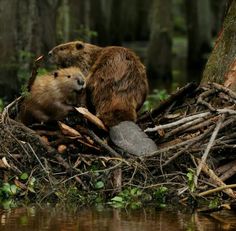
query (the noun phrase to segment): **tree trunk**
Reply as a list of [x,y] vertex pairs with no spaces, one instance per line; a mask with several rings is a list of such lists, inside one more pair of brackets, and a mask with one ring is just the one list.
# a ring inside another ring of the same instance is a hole
[[107,1],[99,0],[92,0],[91,5],[91,10],[92,20],[91,24],[92,24],[91,28],[92,30],[97,32],[97,37],[91,40],[101,45],[107,45],[109,42],[109,23],[108,25],[109,20],[109,18],[107,22],[107,14],[106,10],[110,11],[110,5]]
[[0,51],[1,49],[0,58],[0,98],[4,97],[7,100],[12,100],[17,93],[19,88],[19,83],[17,79],[17,64],[16,60],[17,56],[15,49],[17,40],[16,39],[17,36],[15,31],[16,27],[17,4],[18,0],[7,1],[9,0],[0,0],[0,25],[1,23],[0,30]]
[[[225,80],[225,77],[228,73],[229,69],[231,69],[232,65],[235,61],[236,53],[236,0],[233,0],[227,14],[223,24],[223,29],[215,44],[215,46],[209,58],[204,71],[203,76],[201,83],[202,84],[209,82],[214,82],[218,83],[223,84]],[[236,80],[236,75],[235,78]]]
[[121,10],[122,8],[122,4],[123,0],[110,0],[112,1],[111,6],[111,13],[109,25],[110,40],[110,44],[115,45],[121,45],[122,43],[123,38],[122,29],[122,14]]
[[[187,21],[188,41],[188,55],[187,66],[189,70],[198,71],[202,69],[206,61],[204,55],[211,50],[211,23],[210,18],[211,14],[210,9],[210,4],[209,0],[186,0]],[[199,82],[201,79],[194,79]]]
[[224,13],[225,13],[227,0],[211,0],[212,18],[212,33],[214,36],[218,34],[222,26]]
[[164,2],[160,0],[154,0],[153,4],[153,8],[151,24],[151,31],[150,40],[148,48],[147,67],[148,74],[151,78],[152,85],[156,85],[159,82],[164,84],[168,89],[170,85],[172,80],[172,72],[171,74],[172,68],[171,59],[172,37],[171,33],[172,33],[171,7],[171,0],[167,0]]

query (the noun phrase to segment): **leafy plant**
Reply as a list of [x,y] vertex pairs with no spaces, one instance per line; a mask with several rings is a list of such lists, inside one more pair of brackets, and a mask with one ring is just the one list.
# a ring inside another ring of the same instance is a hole
[[154,191],[153,196],[158,206],[158,207],[162,208],[166,207],[166,197],[168,190],[166,187],[162,186],[160,187],[156,190]]
[[188,170],[189,170],[187,174],[188,182],[188,186],[190,191],[193,192],[195,191],[195,186],[194,181],[195,171],[194,170],[189,168]]
[[157,89],[154,89],[153,93],[149,95],[148,95],[147,99],[144,103],[143,108],[142,106],[142,111],[152,110],[150,109],[157,107],[160,102],[168,98],[169,95],[168,94],[166,90],[165,89],[161,90]]
[[22,173],[19,177],[17,176],[12,177],[13,180],[14,178],[14,181],[10,180],[9,182],[0,182],[0,201],[18,197],[19,196],[24,196],[28,194],[28,192],[30,192],[35,193],[35,189],[34,191],[36,179],[33,177],[29,177],[27,173]]
[[128,207],[134,209],[140,208],[142,205],[142,200],[143,192],[138,188],[127,188],[122,191],[116,196],[112,198],[108,204],[109,204],[113,207],[118,208],[126,208]]
[[208,207],[211,209],[217,208],[220,204],[220,201],[218,197],[216,197],[210,201]]

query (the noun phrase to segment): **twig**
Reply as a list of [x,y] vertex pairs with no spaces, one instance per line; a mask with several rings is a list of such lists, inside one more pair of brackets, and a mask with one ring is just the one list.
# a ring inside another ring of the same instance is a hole
[[218,187],[214,189],[208,190],[204,192],[202,192],[198,194],[197,195],[197,196],[202,197],[213,193],[222,191],[226,189],[229,189],[236,188],[236,184],[229,184],[231,185],[226,185]]
[[27,143],[27,147],[28,146],[35,157],[44,171],[47,175],[49,174],[48,170],[46,170],[42,163],[33,149],[31,145],[32,144]]
[[148,158],[154,156],[158,154],[167,152],[171,150],[172,149],[178,148],[182,146],[187,145],[192,142],[196,143],[195,140],[198,141],[199,141],[207,136],[213,129],[213,127],[210,127],[205,133],[193,138],[194,139],[189,139],[177,144],[170,146],[166,148],[161,149],[153,153],[143,156],[142,158]]
[[203,118],[211,114],[210,112],[203,112],[205,113],[201,113],[197,114],[187,117],[184,118],[174,122],[168,123],[170,124],[167,124],[156,126],[153,128],[148,128],[143,131],[145,132],[152,132],[156,131],[160,129],[164,129],[173,127],[181,124],[186,123],[199,118]]
[[199,122],[201,123],[194,125],[196,126],[189,127],[189,128],[184,131],[186,132],[192,132],[196,130],[198,130],[205,127],[212,125],[214,122],[215,124],[215,120],[218,120],[219,115],[218,117],[218,115],[214,117],[210,117],[210,118],[205,120],[204,122]]
[[218,122],[213,132],[209,142],[205,151],[201,159],[201,161],[197,168],[196,174],[194,178],[194,183],[197,188],[197,185],[198,177],[202,169],[203,165],[204,164],[205,164],[207,158],[211,148],[213,145],[217,135],[221,127],[223,121],[225,117],[224,115],[220,117]]
[[211,107],[210,103],[208,103],[203,99],[208,97],[209,97],[209,96],[214,94],[216,92],[215,89],[211,89],[211,90],[206,91],[200,94],[199,98],[198,96],[197,104],[200,104],[206,106],[210,111],[215,112],[216,110],[212,105]]
[[34,60],[34,62],[32,70],[31,75],[28,81],[27,88],[28,92],[32,91],[31,90],[31,88],[37,76],[38,72],[39,71],[37,71],[40,66],[41,62],[40,64],[41,60],[42,62],[43,56],[42,56],[38,57],[38,58]]
[[215,171],[218,175],[220,175],[227,171],[233,167],[236,166],[236,160],[232,161],[217,168]]
[[121,157],[121,155],[120,155],[113,149],[108,145],[104,143],[104,141],[97,136],[94,132],[88,129],[87,133],[100,145],[109,152],[112,156],[117,157]]
[[210,84],[216,88],[216,89],[225,93],[235,100],[236,100],[236,93],[230,89],[223,86],[217,83],[212,83]]
[[165,162],[162,166],[163,167],[167,165],[177,158],[178,157],[187,150],[189,150],[189,148],[204,138],[212,131],[213,127],[209,127],[211,128],[209,129],[204,133],[201,135],[194,138],[190,140],[188,144],[187,143],[186,147],[182,149],[175,154]]
[[187,129],[193,126],[194,125],[198,124],[204,121],[206,119],[204,118],[198,118],[198,119],[188,122],[180,126],[175,129],[171,130],[170,132],[166,133],[164,137],[167,138],[171,136],[176,135],[176,134],[181,132],[182,133]]
[[139,117],[138,119],[138,123],[146,120],[150,117],[155,117],[161,113],[172,104],[172,103],[180,98],[182,98],[190,92],[193,92],[197,87],[198,86],[194,83],[188,83],[188,84],[180,89],[174,93],[166,100],[160,103],[160,105],[152,111],[151,112],[147,112]]
[[[207,164],[204,163],[202,169],[205,174],[210,177],[210,180],[215,184],[221,187],[221,186],[225,186],[226,184],[215,174],[213,170],[209,168]],[[235,192],[231,189],[224,189],[223,191],[229,196],[235,199],[236,197],[236,196]],[[199,164],[200,164],[200,160],[198,159],[196,159],[198,163]]]
[[4,124],[6,124],[7,121],[9,121],[9,113],[10,109],[14,106],[19,102],[22,100],[22,96],[19,97],[5,107],[2,113],[1,118],[1,122]]

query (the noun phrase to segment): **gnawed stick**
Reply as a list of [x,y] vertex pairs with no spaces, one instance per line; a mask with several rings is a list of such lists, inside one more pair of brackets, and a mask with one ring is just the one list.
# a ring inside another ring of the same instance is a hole
[[202,112],[204,113],[200,113],[187,117],[183,118],[174,122],[169,123],[167,124],[155,126],[154,128],[149,128],[145,129],[144,133],[145,132],[154,132],[160,129],[162,129],[171,128],[179,125],[182,124],[195,120],[199,118],[205,118],[205,117],[210,115],[212,113],[208,112]]
[[213,132],[209,142],[206,149],[205,150],[204,154],[203,154],[200,162],[197,168],[196,174],[194,178],[194,183],[197,188],[198,175],[199,176],[203,166],[205,163],[211,148],[213,145],[217,135],[219,131],[225,117],[223,114],[219,119],[219,120]]
[[[236,184],[231,184],[229,185],[225,185],[218,187],[217,188],[205,191],[198,194],[196,195],[200,197],[206,196],[210,194],[222,191],[231,190],[233,191],[232,188],[236,188]],[[234,193],[233,196],[234,194],[233,198],[236,198],[236,196]],[[226,193],[226,194],[230,195],[227,193]]]
[[224,181],[230,178],[231,177],[236,174],[236,164],[234,160],[233,163],[230,164],[231,167],[221,175],[220,174],[220,178],[223,182]]
[[27,88],[28,92],[32,91],[31,90],[31,88],[36,78],[38,73],[38,69],[41,63],[39,63],[43,60],[43,56],[42,55],[35,60],[34,61],[33,67],[32,70],[31,75],[28,81]]
[[96,142],[109,152],[112,156],[116,157],[120,157],[122,155],[120,155],[113,149],[108,145],[101,139],[92,131],[88,129],[87,134],[93,138],[95,142]]
[[[219,186],[223,188],[219,191],[222,191],[228,195],[229,196],[235,199],[236,197],[236,193],[229,187],[224,188],[226,187],[224,186],[227,186],[214,172],[212,169],[210,169],[206,163],[202,163],[202,170],[205,174],[209,176],[210,178],[214,183],[214,184]],[[200,159],[196,158],[197,163],[200,164]],[[203,193],[203,195],[201,194],[197,194],[200,196],[208,195]]]
[[215,171],[217,175],[222,175],[223,174],[230,169],[235,166],[236,166],[236,160],[235,160],[233,161],[232,161],[217,168]]

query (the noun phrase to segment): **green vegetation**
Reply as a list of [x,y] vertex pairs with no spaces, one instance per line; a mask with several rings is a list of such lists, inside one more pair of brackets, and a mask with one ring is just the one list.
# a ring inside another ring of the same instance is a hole
[[9,178],[8,182],[3,182],[1,179],[0,184],[0,203],[2,203],[2,201],[6,201],[16,199],[16,198],[25,196],[27,197],[29,192],[34,193],[35,193],[34,187],[35,188],[36,179],[33,177],[28,177],[30,176],[26,173],[22,173],[18,178],[17,176],[11,177]]
[[191,169],[187,169],[189,170],[187,174],[188,181],[188,185],[190,192],[194,192],[195,191],[195,187],[194,180],[195,170]]
[[158,188],[149,192],[146,192],[146,190],[142,190],[138,188],[134,187],[127,188],[125,189],[119,193],[108,202],[108,204],[116,208],[127,208],[136,209],[144,206],[145,204],[150,203],[154,203],[154,205],[160,208],[164,208],[166,205],[166,196],[168,192],[168,188],[162,186]]
[[143,108],[142,106],[142,111],[145,111],[150,110],[156,107],[160,104],[160,102],[168,98],[169,95],[168,94],[166,90],[164,89],[162,90],[158,89],[154,89],[152,94],[148,95],[147,99],[144,103]]
[[0,112],[2,112],[4,107],[4,102],[2,98],[0,98]]

